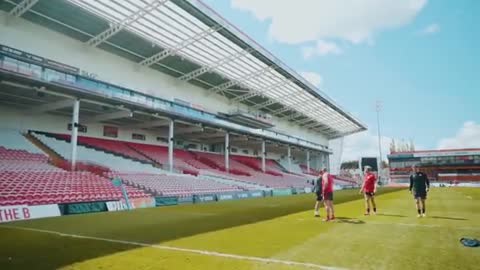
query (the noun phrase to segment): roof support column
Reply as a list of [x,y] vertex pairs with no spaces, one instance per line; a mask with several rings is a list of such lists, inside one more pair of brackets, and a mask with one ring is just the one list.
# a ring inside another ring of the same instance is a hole
[[266,170],[266,157],[265,140],[262,140],[261,148],[262,154],[262,170],[265,174]]
[[229,134],[228,131],[225,135],[225,168],[228,173],[229,171],[229,155],[230,147],[229,138]]
[[172,172],[173,172],[174,166],[173,151],[174,143],[174,120],[170,118],[169,127],[168,146],[168,159],[169,171]]
[[288,171],[291,172],[292,172],[292,165],[291,152],[291,148],[289,144],[287,150],[288,166]]
[[307,173],[310,173],[310,152],[311,151],[307,150],[306,155],[306,159]]
[[73,104],[72,128],[71,131],[71,171],[75,170],[77,155],[77,146],[78,134],[79,116],[79,112],[80,100],[76,99]]
[[329,172],[330,170],[330,158],[328,154],[324,154],[325,162],[325,167],[326,167]]

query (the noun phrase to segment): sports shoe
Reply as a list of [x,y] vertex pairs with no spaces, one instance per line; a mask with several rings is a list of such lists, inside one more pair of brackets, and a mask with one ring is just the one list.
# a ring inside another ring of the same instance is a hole
[[419,218],[423,216],[421,214],[417,214],[417,218]]
[[423,212],[422,217],[426,217],[426,214],[424,213]]
[[364,216],[369,216],[371,214],[367,212],[366,213],[365,211]]
[[377,214],[375,210],[373,213],[373,215],[376,215]]
[[321,221],[328,222],[331,220],[329,218],[326,218]]
[[315,212],[314,215],[314,217],[320,217],[319,213],[317,212]]

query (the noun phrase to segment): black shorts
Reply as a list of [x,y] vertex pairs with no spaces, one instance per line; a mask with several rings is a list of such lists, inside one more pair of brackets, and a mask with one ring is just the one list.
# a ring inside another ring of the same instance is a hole
[[324,194],[324,200],[328,200],[333,201],[333,192],[328,192]]
[[414,199],[421,199],[425,200],[427,197],[427,193],[425,192],[414,192]]
[[322,201],[323,199],[322,193],[320,192],[316,192],[316,195],[317,201]]
[[373,192],[365,192],[364,194],[369,197],[372,197],[376,194]]

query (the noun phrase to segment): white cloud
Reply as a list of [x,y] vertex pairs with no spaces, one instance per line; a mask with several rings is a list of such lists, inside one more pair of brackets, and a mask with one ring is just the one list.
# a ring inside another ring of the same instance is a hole
[[466,121],[463,125],[458,131],[455,136],[449,138],[445,138],[440,140],[438,146],[439,149],[471,148],[480,148],[480,125],[473,121]]
[[307,46],[302,48],[302,52],[305,59],[307,59],[312,58],[312,57],[317,55],[322,56],[329,54],[341,54],[343,51],[338,46],[335,42],[330,42],[322,40],[318,40],[315,45],[316,46]]
[[[374,134],[369,131],[358,133],[348,136],[344,138],[343,146],[342,161],[357,160],[362,157],[379,157],[378,140],[378,136]],[[382,152],[382,156],[385,161],[387,155],[388,155],[392,138],[384,136],[381,137]],[[332,145],[338,144],[339,139],[332,141]]]
[[272,0],[231,0],[232,7],[252,13],[259,21],[269,20],[269,36],[277,41],[290,44],[296,44],[324,39],[336,39],[345,40],[355,43],[370,42],[375,33],[385,29],[395,28],[409,23],[425,5],[428,0],[333,0],[329,1],[309,0],[286,1]]
[[315,72],[302,71],[298,73],[312,84],[317,87],[321,86],[323,82],[323,79],[321,75]]
[[421,34],[428,35],[434,34],[439,32],[440,30],[440,25],[436,23],[432,23],[421,30]]

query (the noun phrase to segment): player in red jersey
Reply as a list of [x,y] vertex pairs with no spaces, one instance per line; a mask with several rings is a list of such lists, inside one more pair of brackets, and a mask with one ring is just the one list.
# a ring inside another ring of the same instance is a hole
[[326,211],[326,217],[323,221],[328,221],[336,219],[335,218],[333,204],[333,177],[328,171],[325,167],[322,171],[324,172],[322,176],[322,193],[325,207]]
[[373,208],[373,214],[376,214],[376,205],[374,197],[376,190],[376,181],[377,181],[376,177],[371,171],[371,167],[369,166],[365,166],[364,175],[364,180],[362,186],[359,193],[363,193],[365,198],[365,215],[370,215],[370,211],[372,205]]

